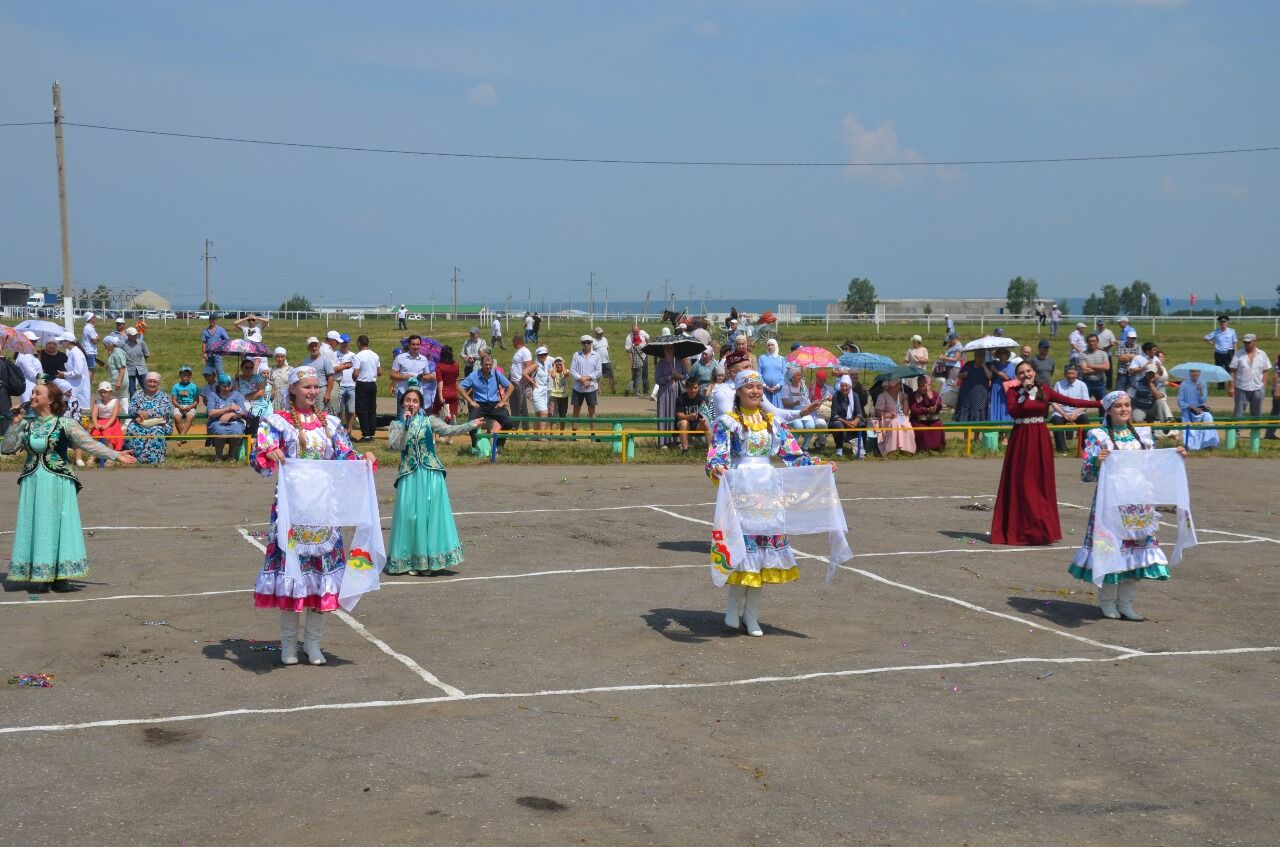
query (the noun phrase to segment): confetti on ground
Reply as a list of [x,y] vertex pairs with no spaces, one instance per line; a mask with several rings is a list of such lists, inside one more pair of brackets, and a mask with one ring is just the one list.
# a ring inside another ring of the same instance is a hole
[[31,674],[18,674],[7,679],[7,684],[15,684],[21,687],[37,687],[48,688],[53,687],[54,674],[35,673]]
[[899,645],[903,648],[908,648],[909,646],[909,642],[904,641]]
[[1054,675],[1054,671],[1049,671],[1037,677],[1038,680],[1043,680]]

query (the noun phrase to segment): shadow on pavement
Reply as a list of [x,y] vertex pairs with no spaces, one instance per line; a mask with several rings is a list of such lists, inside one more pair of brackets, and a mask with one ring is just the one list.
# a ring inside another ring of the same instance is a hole
[[[703,643],[716,639],[747,637],[744,632],[727,629],[724,623],[724,612],[715,611],[661,608],[652,610],[643,617],[647,625],[657,633],[671,640],[683,643]],[[808,639],[807,634],[778,627],[762,622],[761,626],[768,635],[780,635]]]
[[1104,620],[1100,609],[1096,605],[1056,599],[1043,600],[1025,597],[1010,596],[1007,604],[1016,611],[1060,626],[1072,628],[1078,627],[1087,622]]

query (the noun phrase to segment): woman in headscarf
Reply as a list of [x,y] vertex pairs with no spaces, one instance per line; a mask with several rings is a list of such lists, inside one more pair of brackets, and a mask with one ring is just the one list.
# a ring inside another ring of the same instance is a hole
[[[759,372],[743,369],[735,377],[735,392],[732,409],[716,419],[713,426],[706,467],[708,476],[718,485],[726,470],[747,465],[769,465],[773,456],[780,457],[787,466],[804,466],[816,464],[800,447],[788,429],[764,407],[764,383]],[[758,618],[761,587],[766,584],[781,584],[797,580],[799,576],[797,561],[786,535],[762,536],[744,535],[746,555],[743,560],[731,563],[733,570],[727,579],[729,597],[725,625],[736,631],[742,623],[750,636],[762,636],[763,631]]]
[[208,416],[207,432],[211,437],[215,461],[238,461],[246,430],[246,418],[250,410],[246,400],[228,374],[220,372],[217,376],[216,392],[208,396],[207,406]]
[[[281,662],[286,665],[298,664],[297,647],[299,616],[305,612],[304,649],[311,665],[323,665],[326,661],[320,645],[324,626],[323,613],[336,610],[347,560],[339,528],[295,526],[287,530],[300,559],[301,580],[286,575],[286,554],[278,545],[277,503],[272,499],[264,564],[254,586],[255,607],[281,610]],[[326,413],[317,403],[322,391],[316,369],[303,366],[291,371],[288,390],[289,405],[260,420],[250,464],[264,477],[272,477],[281,464],[291,459],[353,461],[366,460],[376,469],[377,463],[373,453],[357,454],[337,416]]]
[[125,429],[126,447],[140,464],[161,464],[167,456],[167,440],[163,437],[172,434],[173,422],[173,411],[170,395],[160,390],[161,378],[159,373],[153,371],[146,374],[142,388],[135,392],[129,403],[131,419]]
[[[683,384],[689,375],[685,360],[675,358],[675,346],[667,345],[662,348],[663,354],[655,368],[655,383],[658,387],[657,404],[657,416],[661,419],[670,419],[659,424],[660,428],[674,432],[676,409]],[[664,436],[659,439],[660,449],[666,449],[679,444],[678,436]]]
[[992,382],[991,373],[985,363],[985,351],[975,349],[970,360],[961,367],[957,377],[958,385],[958,392],[953,420],[957,422],[981,422],[987,419]]
[[1017,385],[1001,389],[1014,424],[1004,459],[998,494],[992,518],[990,538],[992,544],[1027,546],[1049,545],[1061,539],[1051,438],[1046,422],[1051,403],[1067,404],[1082,408],[1099,408],[1099,401],[1067,397],[1036,381],[1036,372],[1031,360],[1024,360],[1016,368]]
[[435,450],[435,437],[469,434],[481,424],[484,419],[477,418],[460,425],[449,425],[435,415],[428,415],[423,408],[423,396],[415,378],[411,379],[402,399],[402,415],[389,425],[389,448],[401,451],[398,473],[395,483],[396,496],[385,572],[389,574],[430,575],[459,565],[464,558],[445,483],[446,471]]
[[273,358],[267,378],[268,382],[268,391],[272,404],[272,411],[288,409],[288,381],[292,368],[287,360],[287,351],[285,347],[276,347],[273,352]]
[[[1208,390],[1199,370],[1191,370],[1188,378],[1183,381],[1177,395],[1182,421],[1186,423],[1212,423],[1214,419],[1207,405],[1208,397]],[[1216,429],[1205,427],[1184,427],[1184,445],[1187,450],[1198,450],[1209,449],[1219,446],[1219,437]]]
[[28,404],[33,417],[25,417],[21,406],[13,411],[12,424],[0,445],[0,453],[10,455],[24,449],[28,455],[18,479],[19,491],[8,581],[36,583],[36,591],[72,591],[70,580],[87,576],[88,563],[78,505],[78,496],[81,486],[67,457],[68,450],[73,447],[85,451],[95,458],[131,464],[136,460],[127,451],[117,452],[97,442],[74,420],[64,417],[64,392],[54,384],[38,384],[32,389]]
[[910,422],[915,431],[915,441],[919,450],[940,452],[945,450],[945,432],[940,427],[940,415],[942,404],[941,395],[934,389],[932,379],[925,377],[919,379],[920,384],[910,397]]
[[[1120,553],[1126,566],[1123,571],[1107,574],[1098,590],[1098,603],[1105,618],[1139,621],[1145,619],[1132,607],[1139,580],[1165,581],[1169,578],[1168,559],[1159,546],[1156,534],[1160,521],[1154,505],[1132,504],[1124,506],[1136,524],[1152,527],[1151,533],[1140,538],[1123,539]],[[1124,391],[1113,391],[1102,398],[1104,420],[1101,426],[1089,430],[1086,436],[1081,476],[1083,482],[1097,482],[1100,467],[1112,451],[1154,449],[1154,438],[1150,427],[1134,427],[1131,397]],[[1093,582],[1092,561],[1097,499],[1096,489],[1084,539],[1069,568],[1069,574],[1081,580]],[[1185,456],[1185,449],[1177,447],[1179,454]]]
[[884,382],[884,389],[875,400],[874,409],[879,429],[877,436],[880,454],[884,456],[896,451],[916,453],[915,434],[907,414],[909,410],[909,396],[904,390],[902,380],[891,379]]
[[787,364],[786,359],[779,354],[779,346],[776,339],[770,338],[766,343],[766,353],[758,358],[757,367],[765,384],[765,398],[775,406],[781,405],[782,386],[786,380],[786,374]]

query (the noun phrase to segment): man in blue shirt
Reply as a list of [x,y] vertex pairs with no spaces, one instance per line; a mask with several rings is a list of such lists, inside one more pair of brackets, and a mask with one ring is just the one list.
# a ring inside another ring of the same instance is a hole
[[222,356],[218,354],[210,354],[209,347],[216,342],[226,342],[230,340],[226,330],[217,324],[218,316],[215,312],[209,315],[209,324],[202,334],[202,352],[207,366],[214,368],[216,374],[222,374]]
[[[1229,369],[1234,358],[1238,342],[1237,335],[1234,329],[1229,326],[1230,317],[1225,314],[1220,314],[1217,319],[1219,327],[1204,337],[1205,342],[1212,345],[1214,352],[1214,363],[1225,370]],[[1218,388],[1222,387],[1224,383],[1218,383]]]
[[497,436],[502,430],[511,428],[508,405],[508,398],[512,389],[511,382],[500,373],[496,372],[492,355],[485,353],[480,360],[480,366],[458,383],[458,393],[469,408],[469,419],[483,419],[490,422],[489,428],[494,438],[494,447],[489,460],[496,461],[497,452],[506,442]]

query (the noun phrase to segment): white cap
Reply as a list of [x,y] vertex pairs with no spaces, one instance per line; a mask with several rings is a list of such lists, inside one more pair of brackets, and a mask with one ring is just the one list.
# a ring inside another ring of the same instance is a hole
[[121,324],[125,323],[125,319],[122,317],[118,317],[115,319],[115,323],[120,324]]
[[127,336],[136,336],[138,333],[136,327],[128,327],[125,332]]
[[24,336],[29,340],[34,342],[39,340],[39,336],[35,333],[31,331],[24,331]]
[[273,355],[287,355],[287,351],[285,347],[279,346],[274,349]]
[[913,342],[922,342],[922,336],[918,334],[912,335],[910,340]]
[[336,341],[341,341],[341,333],[335,330],[330,330],[327,334],[325,338]]
[[83,320],[87,322],[92,320],[96,317],[92,311],[89,311],[84,314]]
[[319,344],[320,342],[318,338],[314,336],[312,336],[307,339],[306,344],[308,346],[312,344]]
[[547,346],[539,346],[534,353],[537,355],[543,355],[549,352]]
[[580,339],[581,342],[594,342],[594,338],[588,334],[583,334]]
[[1083,322],[1079,322],[1076,324],[1076,328],[1079,329],[1087,328],[1087,325]]
[[1127,316],[1118,318],[1118,321],[1123,322],[1129,322],[1130,319]]
[[113,391],[115,386],[109,381],[101,381],[98,386],[98,391]]
[[72,333],[64,332],[59,336],[59,341],[64,342],[75,342],[75,337]]

